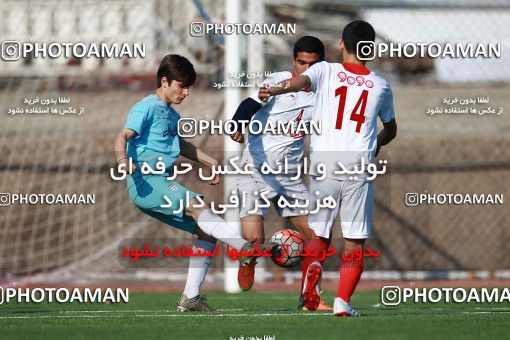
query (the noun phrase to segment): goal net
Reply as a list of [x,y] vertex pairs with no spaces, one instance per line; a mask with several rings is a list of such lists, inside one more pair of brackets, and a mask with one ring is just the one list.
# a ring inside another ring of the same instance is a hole
[[[189,22],[202,19],[204,7],[213,20],[221,17],[223,8],[217,1],[205,1],[199,6],[191,1],[49,1],[43,2],[2,0],[0,40],[46,43],[57,42],[103,43],[145,43],[146,58],[86,58],[75,60],[63,58],[36,58],[32,55],[0,64],[0,149],[3,155],[0,160],[2,203],[0,214],[0,280],[57,280],[127,278],[181,280],[187,269],[187,259],[176,259],[170,268],[159,266],[145,270],[122,265],[118,257],[119,244],[126,239],[164,239],[171,246],[192,240],[189,234],[163,225],[139,212],[128,198],[125,182],[112,181],[109,169],[114,166],[113,139],[123,126],[131,106],[154,90],[155,72],[162,57],[171,52],[185,55],[194,65],[202,78],[193,97],[201,98],[182,105],[182,115],[201,115],[206,120],[222,114],[222,97],[203,91],[204,85],[221,71],[218,45],[208,37],[190,39]],[[93,203],[58,204],[58,196],[93,195]],[[219,142],[196,139],[197,144],[220,150]],[[218,200],[221,196],[221,189],[209,195]],[[49,113],[37,113],[37,109],[50,109]]]

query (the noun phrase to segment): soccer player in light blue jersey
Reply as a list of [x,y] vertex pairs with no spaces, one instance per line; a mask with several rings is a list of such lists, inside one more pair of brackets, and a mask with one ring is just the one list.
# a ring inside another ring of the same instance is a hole
[[[128,166],[131,157],[132,169],[127,181],[129,196],[135,205],[143,212],[171,226],[197,235],[198,239],[194,243],[195,252],[202,250],[214,250],[217,239],[238,250],[253,250],[252,244],[243,239],[237,230],[211,211],[207,205],[197,208],[192,206],[201,206],[196,197],[203,197],[178,183],[167,179],[172,167],[179,155],[198,162],[206,166],[213,166],[219,164],[216,160],[179,136],[177,131],[180,114],[171,106],[181,103],[189,94],[189,89],[196,81],[196,74],[192,64],[184,57],[177,55],[167,55],[163,59],[157,73],[157,88],[155,93],[149,95],[134,105],[129,113],[126,124],[116,138],[114,147],[117,163]],[[212,260],[211,256],[191,257],[186,285],[182,296],[177,306],[180,311],[213,311],[200,294],[200,288]],[[142,174],[139,170],[144,162],[154,168],[159,159],[165,164],[167,171],[164,175]],[[162,207],[165,195],[172,203],[171,209]],[[174,212],[181,203],[186,208],[179,213]],[[217,175],[209,184],[214,185],[220,183]],[[240,257],[240,262],[249,261],[247,257]],[[187,194],[191,206],[185,206]]]

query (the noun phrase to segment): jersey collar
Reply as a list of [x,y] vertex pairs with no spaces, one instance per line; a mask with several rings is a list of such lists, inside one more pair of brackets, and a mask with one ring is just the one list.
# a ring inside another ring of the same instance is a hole
[[366,75],[370,74],[371,71],[365,67],[365,65],[356,64],[348,62],[345,62],[342,64],[345,69],[349,72],[360,75]]

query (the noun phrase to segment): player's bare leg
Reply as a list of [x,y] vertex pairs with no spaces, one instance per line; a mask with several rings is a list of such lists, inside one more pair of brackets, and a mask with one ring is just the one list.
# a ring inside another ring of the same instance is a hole
[[296,216],[288,217],[289,222],[302,234],[305,240],[313,239],[313,238],[317,237],[314,231],[309,227],[308,218],[305,214],[300,216]]
[[321,310],[329,311],[333,309],[320,298],[320,283],[322,275],[322,263],[321,256],[327,247],[326,239],[317,237],[314,231],[309,227],[307,215],[288,217],[288,219],[293,225],[304,237],[304,247],[312,253],[317,252],[318,256],[313,256],[303,257],[301,264],[302,268],[302,281],[300,301],[302,303],[299,308],[306,311]]
[[[264,240],[265,237],[263,223],[263,217],[260,215],[249,215],[241,218],[241,224],[242,234],[245,239],[251,242],[259,241]],[[255,259],[246,264],[239,264],[238,277],[238,283],[241,289],[244,291],[250,290],[254,283],[254,279],[255,267],[257,263]]]
[[[238,250],[242,249],[249,242],[242,237],[236,229],[220,217],[212,212],[207,205],[203,206],[199,206],[199,201],[195,198],[191,200],[190,207],[186,207],[185,213],[196,221],[199,229],[201,229],[204,234],[212,237]],[[193,207],[194,204],[197,207]]]
[[363,269],[363,260],[362,256],[360,257],[353,256],[353,254],[357,248],[361,248],[361,254],[363,254],[363,250],[365,239],[345,239],[342,262],[340,270],[340,279],[337,294],[334,305],[334,315],[343,317],[352,316],[360,316],[350,305],[350,299],[360,279]]
[[[226,244],[235,249],[240,250],[246,253],[253,253],[254,249],[253,244],[242,238],[242,237],[236,228],[232,226],[219,216],[213,213],[207,205],[200,205],[200,202],[195,198],[193,198],[190,203],[190,207],[186,207],[185,213],[196,221],[199,229],[200,229],[206,234]],[[239,262],[243,264],[247,264],[252,261],[253,256],[239,256]],[[261,245],[261,250],[265,250],[263,248]]]
[[[188,273],[186,283],[183,294],[177,306],[178,309],[183,312],[188,311],[194,311],[211,312],[215,310],[212,307],[208,305],[204,296],[200,295],[200,289],[212,261],[212,256],[196,256],[194,257],[190,257]],[[211,236],[205,234],[202,230],[197,228],[196,233],[198,237],[194,244],[193,248],[194,251],[212,250],[215,248],[217,240]]]
[[264,240],[265,236],[263,225],[263,217],[260,215],[250,215],[244,217],[240,219],[242,232],[242,237],[248,241],[252,242],[256,240],[260,241]]

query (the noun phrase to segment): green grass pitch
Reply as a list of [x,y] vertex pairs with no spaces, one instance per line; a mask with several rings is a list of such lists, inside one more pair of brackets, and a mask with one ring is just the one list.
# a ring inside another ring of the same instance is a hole
[[[106,339],[126,339],[130,338],[163,339],[254,339],[270,336],[277,340],[282,339],[430,339],[444,338],[481,339],[509,338],[510,304],[460,304],[450,303],[436,304],[408,303],[395,307],[380,306],[379,292],[366,292],[356,293],[353,299],[353,305],[363,316],[359,318],[337,318],[325,312],[306,313],[297,311],[297,297],[295,293],[266,293],[252,292],[236,294],[228,294],[220,292],[211,292],[207,294],[209,303],[219,310],[212,314],[176,312],[175,306],[180,294],[174,293],[130,293],[128,304],[70,304],[46,303],[25,305],[11,302],[0,306],[0,338],[17,339],[87,339],[91,338]],[[326,301],[331,302],[335,294],[328,292],[323,295]]]

